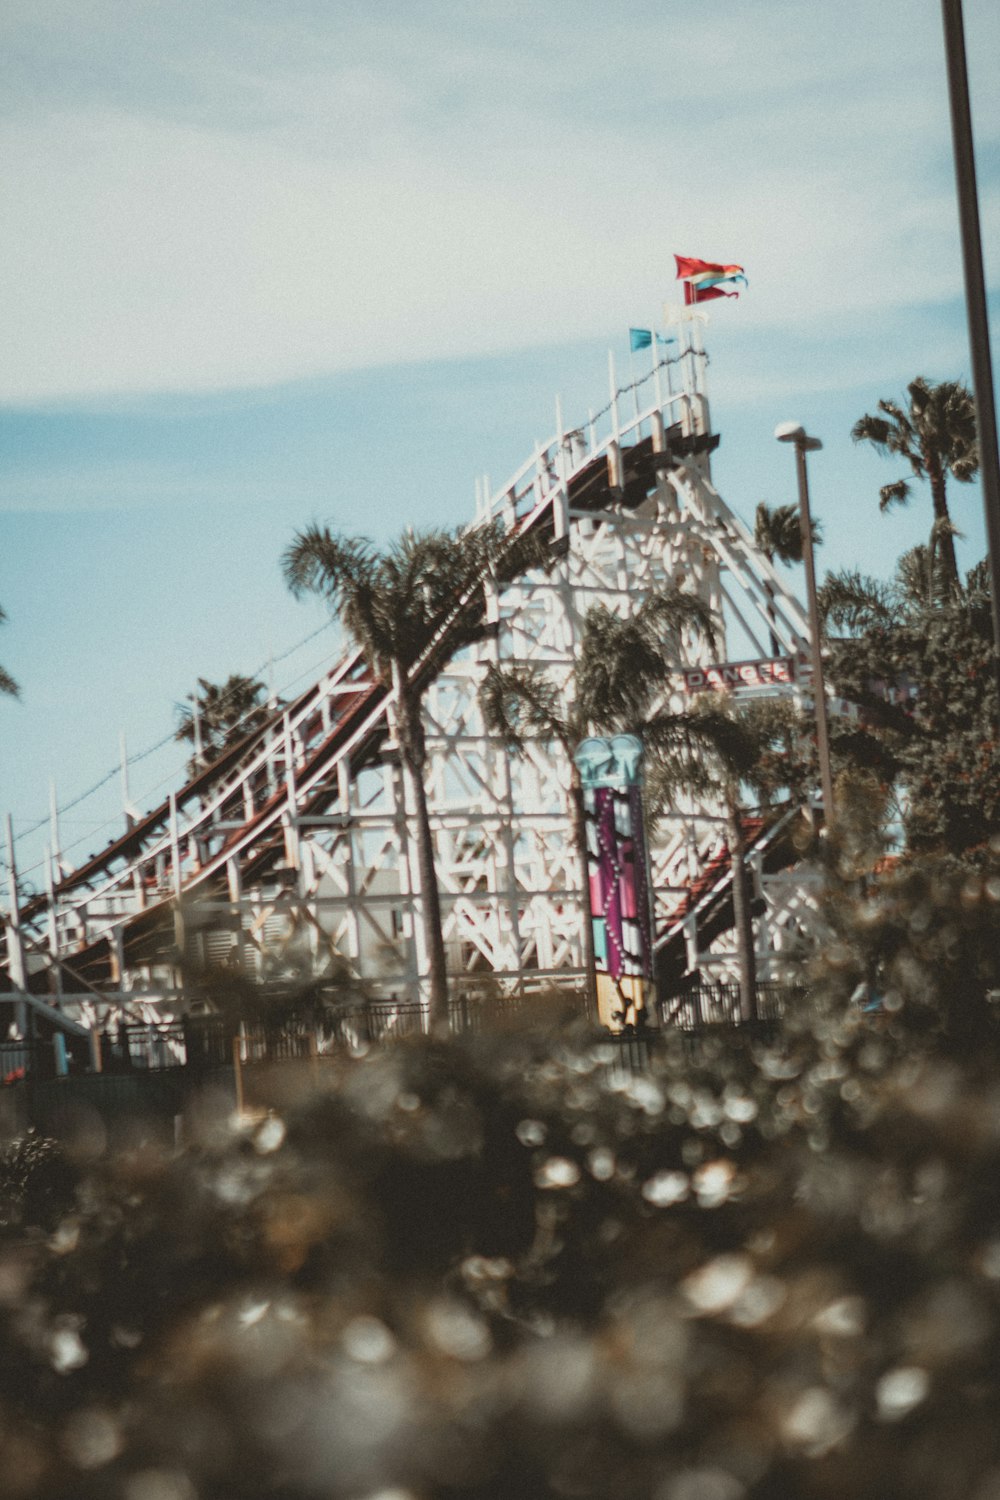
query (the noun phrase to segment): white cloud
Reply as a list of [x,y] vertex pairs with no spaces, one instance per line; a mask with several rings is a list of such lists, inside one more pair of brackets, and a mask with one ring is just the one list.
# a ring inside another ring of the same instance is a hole
[[[760,326],[844,317],[956,295],[960,285],[943,100],[916,99],[928,71],[928,36],[902,37],[892,71],[876,55],[888,23],[858,53],[846,11],[804,22],[802,7],[728,7],[729,27],[665,26],[651,9],[633,29],[585,6],[572,32],[547,10],[529,26],[524,7],[490,5],[459,35],[449,33],[446,8],[417,4],[395,28],[338,16],[309,35],[302,6],[280,25],[252,4],[240,48],[226,53],[234,10],[206,4],[207,45],[141,33],[119,6],[90,6],[96,35],[137,69],[127,90],[91,54],[82,70],[66,61],[79,18],[43,0],[32,33],[39,57],[60,56],[63,96],[21,106],[7,130],[4,228],[0,232],[0,258],[7,280],[1,399],[18,404],[99,393],[220,389],[366,365],[483,352],[600,333],[647,311],[672,290],[671,251],[741,259],[753,277],[740,314]],[[997,199],[986,195],[985,227],[997,222]],[[141,21],[153,27],[157,8],[138,7]]]

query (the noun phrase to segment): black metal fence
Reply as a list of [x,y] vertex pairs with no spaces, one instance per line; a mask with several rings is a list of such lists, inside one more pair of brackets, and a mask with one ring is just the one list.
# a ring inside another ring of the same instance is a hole
[[661,1027],[695,1032],[715,1027],[732,1027],[761,1022],[779,1022],[805,993],[801,988],[770,982],[758,983],[752,1005],[745,1014],[740,984],[733,982],[717,983],[703,982],[686,988],[674,996],[659,1002],[658,1013]]
[[[237,1023],[221,1015],[205,1015],[158,1023],[121,1025],[100,1035],[100,1071],[109,1074],[147,1074],[179,1069],[205,1073],[239,1064],[275,1063],[354,1051],[421,1034],[427,1030],[427,1008],[411,1001],[390,1001],[323,1009],[315,1015]],[[803,991],[772,983],[757,985],[753,1016],[744,1015],[738,983],[700,983],[658,1003],[652,1027],[607,1039],[630,1070],[644,1066],[658,1032],[697,1034],[755,1024],[779,1022]],[[52,1039],[0,1043],[0,1086],[31,1078],[52,1078],[65,1069],[75,1075],[94,1070],[94,1059],[75,1049],[60,1061]],[[532,1011],[532,998],[464,995],[450,1003],[450,1028],[453,1034],[477,1033],[500,1026]]]

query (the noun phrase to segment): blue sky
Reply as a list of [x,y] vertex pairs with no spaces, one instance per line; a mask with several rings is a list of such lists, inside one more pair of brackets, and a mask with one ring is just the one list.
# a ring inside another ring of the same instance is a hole
[[[603,404],[609,344],[627,370],[627,326],[650,321],[673,291],[673,252],[743,262],[751,282],[744,297],[713,312],[707,334],[719,488],[739,511],[793,498],[791,455],[772,441],[776,421],[804,420],[826,443],[811,465],[814,505],[826,524],[825,565],[880,568],[927,531],[926,504],[880,519],[876,488],[896,473],[848,441],[852,420],[918,375],[969,378],[938,0],[722,2],[703,13],[673,0],[617,8],[595,3],[351,4],[212,0],[8,0],[0,86],[4,209],[0,223],[4,358],[0,364],[0,600],[7,610],[0,659],[23,685],[21,703],[1,703],[0,802],[22,832],[46,813],[50,776],[66,804],[115,765],[120,730],[136,753],[165,738],[194,679],[258,669],[273,655],[277,688],[318,667],[333,643],[321,606],[286,596],[277,561],[296,528],[316,517],[384,538],[409,524],[458,524],[470,518],[477,475],[502,480],[552,428],[556,392],[570,421]],[[997,285],[1000,11],[993,0],[965,0],[988,280]],[[65,815],[62,838],[83,856],[114,833],[115,783]],[[134,767],[131,792],[143,807],[160,795],[178,760],[168,749]],[[955,495],[966,564],[984,550],[979,491]],[[25,864],[38,858],[39,836],[24,842]]]

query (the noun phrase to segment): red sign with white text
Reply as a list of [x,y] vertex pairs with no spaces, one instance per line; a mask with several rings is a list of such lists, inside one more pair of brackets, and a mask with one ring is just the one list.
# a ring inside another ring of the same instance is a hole
[[794,682],[796,676],[794,659],[787,657],[761,660],[757,659],[739,662],[720,663],[698,668],[684,669],[683,674],[685,688],[688,693],[744,688],[761,688]]

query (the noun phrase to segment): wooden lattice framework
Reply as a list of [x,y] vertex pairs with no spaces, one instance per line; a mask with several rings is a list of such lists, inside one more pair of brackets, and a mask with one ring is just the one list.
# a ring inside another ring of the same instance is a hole
[[[544,985],[572,980],[582,972],[579,876],[569,834],[567,766],[555,746],[538,744],[514,758],[485,733],[475,694],[487,663],[496,660],[542,664],[567,685],[583,618],[595,600],[621,612],[670,580],[706,599],[736,654],[808,656],[805,612],[710,482],[711,429],[697,319],[681,323],[676,351],[622,391],[611,370],[611,401],[583,427],[558,429],[498,492],[478,495],[474,525],[499,516],[508,528],[536,528],[550,540],[557,562],[484,597],[482,640],[456,654],[426,695],[428,774],[449,967],[455,987]],[[360,658],[350,651],[298,698],[80,868],[49,882],[45,893],[19,905],[12,878],[0,987],[9,997],[30,993],[90,1026],[123,1007],[133,1016],[170,1013],[190,1001],[193,970],[206,964],[267,979],[309,975],[362,984],[371,997],[402,1000],[419,993],[425,966],[411,846],[412,818],[393,744],[393,693],[371,679]],[[690,802],[665,819],[651,845],[656,930],[664,941],[682,941],[686,964],[726,976],[732,964],[725,933],[701,932],[699,918],[726,879],[719,809]],[[770,869],[768,831],[750,856],[757,891],[768,907],[758,925],[761,977],[773,976],[793,955],[809,916],[809,887],[800,874]]]

